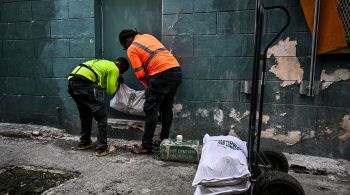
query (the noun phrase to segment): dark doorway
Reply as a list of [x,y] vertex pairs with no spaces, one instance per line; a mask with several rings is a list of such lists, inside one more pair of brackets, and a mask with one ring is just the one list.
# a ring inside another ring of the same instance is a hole
[[[135,29],[143,34],[151,34],[155,36],[159,39],[161,38],[162,18],[162,0],[102,0],[102,36],[103,58],[111,60],[121,56],[127,57],[125,49],[123,50],[119,42],[119,32],[124,29]],[[137,90],[143,90],[142,86],[134,75],[132,68],[124,75],[125,82],[128,86]],[[130,118],[130,116],[120,113],[109,108],[109,116],[113,118]],[[109,102],[110,98],[106,98]]]

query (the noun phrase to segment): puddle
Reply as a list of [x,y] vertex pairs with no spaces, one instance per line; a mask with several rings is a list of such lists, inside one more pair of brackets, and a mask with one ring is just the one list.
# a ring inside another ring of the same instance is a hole
[[0,194],[10,194],[8,195],[17,194],[40,194],[45,191],[49,189],[59,185],[73,178],[76,174],[72,172],[54,170],[42,169],[37,169],[33,167],[7,167],[0,170]]

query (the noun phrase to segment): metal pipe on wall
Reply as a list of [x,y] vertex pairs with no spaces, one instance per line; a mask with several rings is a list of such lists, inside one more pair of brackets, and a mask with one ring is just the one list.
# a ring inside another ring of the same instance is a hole
[[311,60],[310,67],[309,82],[307,90],[308,91],[307,95],[310,96],[314,96],[314,91],[315,91],[314,87],[315,71],[316,64],[317,60],[317,48],[318,30],[319,24],[320,6],[320,0],[315,0],[314,22],[313,25],[312,44]]

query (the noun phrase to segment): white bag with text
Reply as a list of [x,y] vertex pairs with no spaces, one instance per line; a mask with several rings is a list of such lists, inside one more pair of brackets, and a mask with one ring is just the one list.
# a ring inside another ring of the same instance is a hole
[[129,114],[138,115],[144,116],[143,106],[145,101],[144,96],[145,91],[137,91],[129,87],[125,84],[120,84],[119,88],[117,92],[110,102],[110,107],[111,107],[121,112]]
[[210,136],[206,134],[203,139],[203,145],[202,154],[194,180],[192,184],[196,189],[195,194],[221,194],[223,193],[236,194],[244,192],[248,190],[250,186],[249,178],[250,174],[248,167],[247,158],[248,151],[247,150],[246,143],[235,137],[231,136]]

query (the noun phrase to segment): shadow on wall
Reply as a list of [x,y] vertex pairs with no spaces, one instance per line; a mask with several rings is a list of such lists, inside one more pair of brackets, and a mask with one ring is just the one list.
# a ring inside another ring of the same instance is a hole
[[[67,99],[66,84],[66,78],[56,77],[53,72],[54,70],[53,65],[64,66],[66,65],[56,63],[69,56],[69,40],[62,38],[55,39],[51,35],[51,23],[53,19],[62,19],[62,6],[66,6],[68,11],[68,5],[61,5],[63,2],[49,1],[23,1],[21,2],[13,2],[1,3],[3,8],[1,18],[4,34],[1,39],[3,40],[3,61],[1,70],[6,69],[6,71],[1,74],[5,79],[6,84],[2,92],[0,104],[1,109],[0,114],[1,121],[6,122],[42,124],[59,127],[70,127],[75,125],[65,119],[70,119],[73,113],[67,109],[64,101]],[[60,4],[59,8],[54,4]]]
[[[70,97],[67,91],[67,77],[74,67],[82,61],[82,59],[76,59],[72,60],[70,57],[70,40],[66,34],[68,17],[68,1],[66,6],[67,8],[67,15],[62,14],[62,5],[56,1],[48,1],[44,10],[40,10],[40,13],[46,15],[45,27],[50,28],[50,33],[48,37],[41,37],[35,41],[35,55],[36,59],[35,74],[40,79],[37,84],[38,88],[38,92],[42,95],[42,99],[38,100],[38,107],[41,112],[45,113],[44,123],[49,125],[67,129],[71,133],[75,134],[79,133],[78,129],[79,125],[79,118],[76,107],[73,100]],[[55,25],[52,24],[51,20],[56,19],[63,19],[63,21],[54,20]],[[56,34],[59,30],[58,36],[51,31],[55,28]],[[37,122],[41,123],[40,118]],[[47,106],[48,109],[43,108]]]

